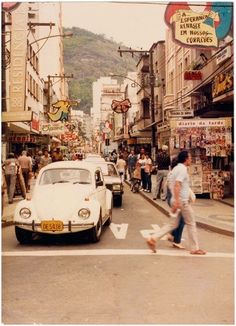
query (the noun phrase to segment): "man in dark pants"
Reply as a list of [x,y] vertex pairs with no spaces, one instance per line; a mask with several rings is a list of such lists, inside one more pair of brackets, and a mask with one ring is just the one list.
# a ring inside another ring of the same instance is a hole
[[[166,178],[169,171],[170,163],[170,157],[168,153],[168,146],[163,144],[162,149],[159,153],[158,151],[156,162],[157,166],[156,185],[154,188],[153,193],[153,200],[155,200],[158,198],[160,198],[160,195],[161,185],[164,179],[165,178]],[[166,189],[164,189],[165,193],[164,192],[163,198],[166,198]]]
[[9,204],[12,204],[15,191],[16,181],[17,174],[19,167],[19,163],[17,159],[15,159],[14,153],[9,153],[7,160],[3,163],[3,169],[5,176],[7,188],[8,200]]

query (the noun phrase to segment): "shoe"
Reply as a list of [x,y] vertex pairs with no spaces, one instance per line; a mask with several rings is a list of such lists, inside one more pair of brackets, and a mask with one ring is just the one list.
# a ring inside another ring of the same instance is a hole
[[154,196],[153,200],[157,200],[156,196],[155,198]]
[[7,202],[10,204],[11,204],[14,202],[12,201]]
[[178,243],[173,242],[172,246],[175,248],[181,249],[185,249],[185,247]]
[[197,250],[191,251],[190,254],[195,255],[205,255],[206,253],[207,252],[201,249],[199,249]]
[[151,191],[150,190],[146,190],[146,192],[150,193]]
[[146,241],[146,242],[148,246],[152,251],[154,253],[156,253],[156,248],[155,244],[156,246],[156,241],[153,239],[151,238]]

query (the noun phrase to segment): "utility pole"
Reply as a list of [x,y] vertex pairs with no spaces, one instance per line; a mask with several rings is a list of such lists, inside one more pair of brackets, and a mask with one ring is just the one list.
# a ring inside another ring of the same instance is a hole
[[152,158],[155,159],[156,145],[156,135],[155,116],[155,94],[154,96],[155,79],[153,65],[153,50],[151,49],[146,51],[142,50],[135,50],[131,49],[127,50],[121,50],[119,46],[118,53],[119,51],[121,58],[123,53],[131,53],[133,58],[135,52],[143,55],[148,53],[149,57],[149,71],[150,87],[150,91],[151,91],[149,95],[150,97],[150,104],[151,126],[152,130],[151,135]]
[[50,98],[51,84],[51,78],[59,78],[61,79],[72,78],[74,77],[73,74],[69,75],[64,74],[62,75],[50,75],[46,76],[48,77],[48,85],[47,100],[47,109],[49,113],[50,111],[50,107],[51,103],[50,99],[51,97]]

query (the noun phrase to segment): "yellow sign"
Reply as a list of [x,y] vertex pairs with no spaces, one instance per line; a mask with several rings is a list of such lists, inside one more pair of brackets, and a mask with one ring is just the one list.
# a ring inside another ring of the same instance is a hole
[[214,81],[212,87],[212,97],[214,98],[223,94],[233,89],[233,71],[227,71],[229,72],[222,73],[218,75],[214,78]]
[[55,122],[60,121],[67,121],[68,119],[69,111],[71,104],[70,102],[62,100],[59,100],[59,101],[53,104],[52,106],[54,110],[54,112],[48,112],[47,114],[51,121]]
[[215,27],[207,24],[205,22],[207,18],[211,18],[215,22],[219,22],[219,17],[218,13],[212,11],[205,13],[197,13],[190,10],[178,10],[172,17],[171,23],[175,23],[175,39],[186,45],[193,45],[197,46],[202,45],[208,47],[214,47],[218,46],[218,40],[216,34]]

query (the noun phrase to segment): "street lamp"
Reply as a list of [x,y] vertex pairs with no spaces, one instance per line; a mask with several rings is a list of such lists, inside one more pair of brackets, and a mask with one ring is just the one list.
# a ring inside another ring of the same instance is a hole
[[37,39],[27,45],[31,45],[45,39],[48,40],[49,38],[60,37],[65,38],[72,37],[73,35],[73,33],[71,32],[67,32],[63,34],[61,34],[51,35]]
[[63,34],[50,35],[43,37],[33,41],[34,42],[29,43],[28,46],[32,46],[31,45],[39,42],[43,40],[45,40],[45,41],[41,47],[39,48],[37,52],[33,54],[29,59],[28,57],[28,61],[32,59],[43,47],[46,43],[49,38],[59,37],[66,38],[74,36],[72,32],[67,32]]

